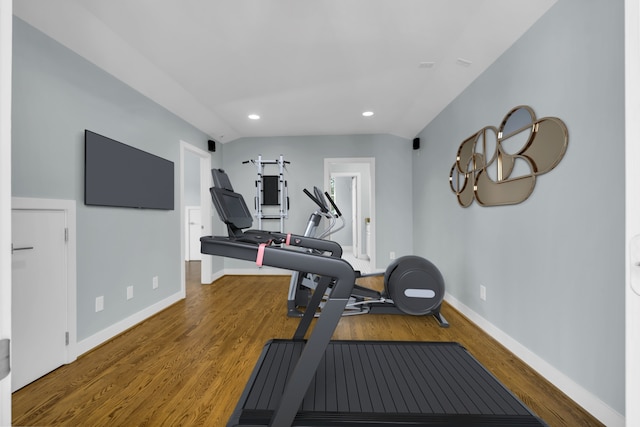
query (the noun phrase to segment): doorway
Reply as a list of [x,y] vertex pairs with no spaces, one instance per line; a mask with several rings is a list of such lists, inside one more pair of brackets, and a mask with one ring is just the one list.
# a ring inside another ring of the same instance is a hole
[[[209,153],[184,141],[180,141],[180,168],[181,172],[180,187],[180,201],[181,249],[180,253],[181,275],[181,289],[184,294],[186,291],[186,276],[185,261],[188,248],[186,244],[187,236],[186,226],[187,218],[186,208],[187,206],[187,190],[189,190],[189,171],[193,172],[189,167],[189,159],[194,156],[197,160],[192,167],[198,169],[195,172],[199,196],[199,219],[202,236],[212,234],[211,204],[209,200],[209,194],[208,190],[210,181],[211,161],[211,157]],[[206,284],[211,283],[212,273],[212,257],[206,255],[201,257],[200,268],[200,280],[202,284]]]
[[185,244],[185,261],[202,261],[202,255],[200,251],[200,237],[202,237],[202,220],[201,207],[199,206],[187,206],[185,209],[185,216],[186,222],[185,227],[185,235],[186,239]]
[[375,158],[325,158],[324,163],[324,183],[326,191],[331,191],[331,184],[332,180],[348,178],[346,185],[350,190],[344,190],[350,193],[351,203],[347,202],[351,211],[350,218],[345,221],[351,221],[353,228],[354,256],[359,259],[369,259],[372,269],[376,268],[375,214]]
[[345,220],[345,225],[343,229],[332,234],[332,238],[343,247],[344,251],[352,253],[354,257],[361,259],[369,259],[365,246],[361,244],[362,238],[361,227],[357,227],[359,215],[362,210],[361,203],[361,193],[360,182],[361,178],[351,172],[332,173],[330,185],[331,189],[329,192],[340,210]]

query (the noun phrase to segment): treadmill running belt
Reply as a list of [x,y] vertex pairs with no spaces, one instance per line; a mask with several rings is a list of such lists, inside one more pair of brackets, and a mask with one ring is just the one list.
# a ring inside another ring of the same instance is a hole
[[[343,425],[484,425],[539,426],[545,424],[458,343],[438,342],[342,341],[331,341],[295,419],[294,425],[320,425],[324,426]],[[273,340],[266,345],[229,425],[268,425],[273,412],[277,408],[288,377],[303,349],[304,341]]]

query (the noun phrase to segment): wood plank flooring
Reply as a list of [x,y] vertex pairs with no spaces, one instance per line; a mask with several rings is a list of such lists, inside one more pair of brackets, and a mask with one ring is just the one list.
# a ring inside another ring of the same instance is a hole
[[[265,342],[272,338],[291,338],[299,320],[286,317],[286,298],[289,276],[226,276],[210,285],[199,285],[199,263],[190,261],[187,265],[187,298],[81,357],[73,363],[62,367],[13,394],[13,425],[25,426],[224,426],[232,412]],[[433,318],[391,315],[370,315],[343,317],[334,335],[334,339],[356,339],[458,341],[550,426],[600,426],[600,423],[454,309],[445,304],[442,311],[451,326],[447,329],[439,328]],[[367,279],[370,285],[380,286],[379,279]]]

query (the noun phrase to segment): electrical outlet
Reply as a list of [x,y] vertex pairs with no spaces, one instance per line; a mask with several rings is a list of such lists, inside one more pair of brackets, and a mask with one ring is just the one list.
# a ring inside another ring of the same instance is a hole
[[391,251],[389,257],[390,255],[390,259],[392,260],[396,258],[396,254],[395,251]]
[[133,286],[128,286],[127,289],[127,300],[129,300],[133,298]]
[[480,296],[481,300],[486,301],[486,287],[482,285],[480,285]]
[[158,284],[158,276],[154,276],[152,280],[152,287],[153,289],[157,289],[159,285]]
[[96,298],[95,303],[95,311],[98,312],[104,310],[104,296],[100,296]]

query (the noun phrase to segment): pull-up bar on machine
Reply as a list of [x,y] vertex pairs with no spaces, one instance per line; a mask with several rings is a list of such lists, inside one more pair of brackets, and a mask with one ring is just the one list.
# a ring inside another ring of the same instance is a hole
[[[257,168],[258,178],[255,183],[256,187],[256,196],[254,200],[255,206],[255,216],[258,222],[258,229],[263,230],[262,224],[263,220],[280,220],[280,232],[284,232],[284,219],[288,218],[288,207],[289,203],[287,183],[284,177],[285,166],[291,162],[284,160],[284,156],[280,155],[278,159],[274,160],[264,160],[260,154],[257,159],[246,160],[242,164],[253,163]],[[278,175],[264,175],[264,169],[265,165],[277,165],[279,170]],[[278,212],[269,214],[264,211],[264,206],[278,206]]]

